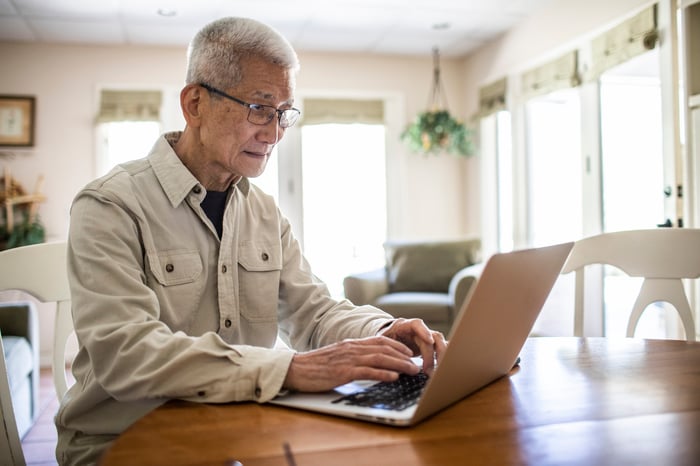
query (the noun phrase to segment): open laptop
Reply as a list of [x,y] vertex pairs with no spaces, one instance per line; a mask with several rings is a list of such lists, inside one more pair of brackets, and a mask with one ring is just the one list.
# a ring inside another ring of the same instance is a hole
[[546,247],[521,250],[493,255],[486,264],[479,279],[460,310],[449,337],[449,342],[440,363],[422,390],[417,404],[401,409],[390,409],[346,403],[356,394],[378,383],[373,381],[352,382],[325,393],[291,393],[274,398],[270,403],[328,414],[399,426],[413,425],[509,373],[519,359],[519,354],[571,250],[573,242]]

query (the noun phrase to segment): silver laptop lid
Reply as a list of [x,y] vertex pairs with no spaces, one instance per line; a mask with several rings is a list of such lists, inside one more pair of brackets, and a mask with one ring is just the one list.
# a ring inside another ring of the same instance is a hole
[[511,370],[574,244],[566,243],[548,247],[522,250],[492,255],[470,295],[465,301],[452,328],[447,351],[423,393],[412,422],[418,421],[438,411],[506,374]]

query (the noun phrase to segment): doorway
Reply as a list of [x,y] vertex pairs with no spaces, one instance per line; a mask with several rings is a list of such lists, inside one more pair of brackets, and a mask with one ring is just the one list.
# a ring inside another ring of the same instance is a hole
[[[599,79],[602,185],[602,224],[604,232],[671,226],[670,216],[665,211],[665,198],[671,195],[671,186],[667,187],[663,146],[662,97],[660,73],[659,50],[654,49],[606,71]],[[631,310],[642,283],[641,279],[628,277],[622,271],[606,265],[603,269],[604,333],[610,335],[625,335],[627,322],[627,309]],[[647,308],[640,319],[635,336],[655,338],[678,337],[679,318],[672,306],[665,303],[655,303]]]

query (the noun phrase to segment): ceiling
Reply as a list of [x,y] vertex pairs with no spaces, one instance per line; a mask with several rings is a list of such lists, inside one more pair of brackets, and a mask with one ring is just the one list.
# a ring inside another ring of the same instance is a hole
[[199,28],[213,19],[224,16],[248,16],[270,24],[286,36],[298,51],[328,51],[412,55],[427,55],[437,46],[443,56],[460,57],[496,38],[514,25],[545,6],[551,0],[0,0],[0,41],[109,44],[186,45]]

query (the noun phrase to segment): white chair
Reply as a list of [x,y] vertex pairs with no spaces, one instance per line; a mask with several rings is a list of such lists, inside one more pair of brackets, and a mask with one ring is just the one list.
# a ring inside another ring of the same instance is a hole
[[615,266],[631,277],[640,277],[644,278],[639,294],[634,304],[628,321],[627,336],[633,337],[639,318],[648,305],[657,302],[667,302],[674,306],[680,317],[688,341],[696,341],[695,327],[690,305],[685,292],[682,279],[694,279],[700,277],[700,229],[660,228],[658,229],[623,231],[602,234],[582,239],[576,242],[566,263],[563,268],[562,273],[576,272],[576,287],[574,330],[576,336],[583,336],[584,298],[584,270],[587,265],[596,264],[605,264]]
[[21,442],[14,414],[9,383],[4,355],[4,350],[1,337],[0,340],[0,412],[2,421],[0,424],[0,464],[11,466],[23,466],[26,464],[22,449]]
[[73,330],[71,314],[70,292],[67,276],[67,245],[65,241],[38,244],[11,249],[0,252],[0,290],[23,290],[43,302],[55,302],[57,307],[55,316],[52,364],[53,379],[58,398],[62,399],[68,388],[65,359],[65,353],[67,341]]

